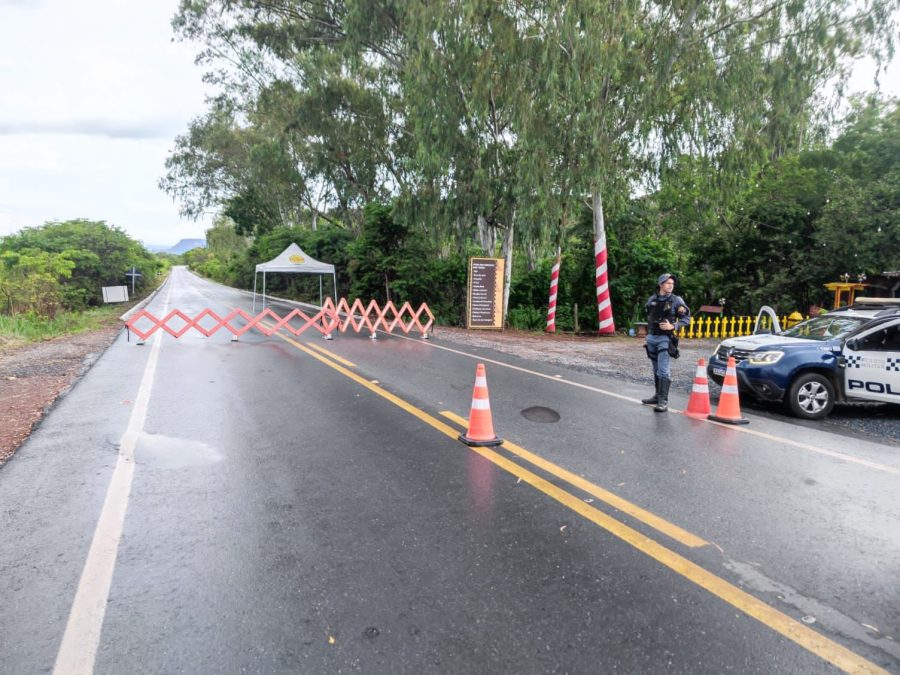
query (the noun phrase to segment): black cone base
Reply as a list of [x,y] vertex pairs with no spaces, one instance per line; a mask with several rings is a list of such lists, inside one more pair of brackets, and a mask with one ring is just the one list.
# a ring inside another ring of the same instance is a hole
[[749,424],[749,420],[745,418],[739,418],[735,419],[718,417],[719,416],[711,414],[707,416],[709,420],[711,420],[722,423],[729,424],[737,425],[744,424]]
[[494,439],[482,440],[477,440],[471,439],[462,434],[460,434],[457,439],[469,446],[490,447],[497,446],[503,443],[503,439],[496,437]]

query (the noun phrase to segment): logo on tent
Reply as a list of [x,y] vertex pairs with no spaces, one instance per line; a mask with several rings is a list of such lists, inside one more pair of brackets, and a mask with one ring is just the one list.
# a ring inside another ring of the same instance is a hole
[[289,261],[296,264],[302,264],[305,260],[302,256],[295,254],[294,254],[289,257]]

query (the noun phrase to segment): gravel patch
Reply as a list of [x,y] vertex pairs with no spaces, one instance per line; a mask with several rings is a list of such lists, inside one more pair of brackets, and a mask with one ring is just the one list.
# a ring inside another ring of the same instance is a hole
[[25,345],[0,345],[0,420],[0,466],[10,458],[61,396],[65,394],[113,341],[121,329],[120,325]]

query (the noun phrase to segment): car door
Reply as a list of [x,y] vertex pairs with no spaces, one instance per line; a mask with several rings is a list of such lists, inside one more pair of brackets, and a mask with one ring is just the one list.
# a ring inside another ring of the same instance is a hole
[[843,352],[846,365],[844,376],[845,393],[849,397],[888,402],[900,404],[900,317],[887,323],[882,323],[856,336],[845,345]]

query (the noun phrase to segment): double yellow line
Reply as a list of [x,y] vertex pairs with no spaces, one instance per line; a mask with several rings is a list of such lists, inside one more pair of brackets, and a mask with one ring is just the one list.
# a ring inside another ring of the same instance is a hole
[[[469,449],[580,515],[643,553],[807,650],[848,673],[888,673],[884,669],[822,635],[634,529],[505,456],[490,448],[474,446]],[[690,548],[708,545],[705,540],[508,441],[504,441],[503,448],[545,472],[555,476]],[[454,439],[458,436],[459,430],[445,423],[348,369],[356,365],[318,346],[312,349],[288,337],[279,335],[284,340],[343,375],[399,407],[438,431]],[[442,411],[441,415],[466,429],[467,423],[465,419],[449,411]]]

